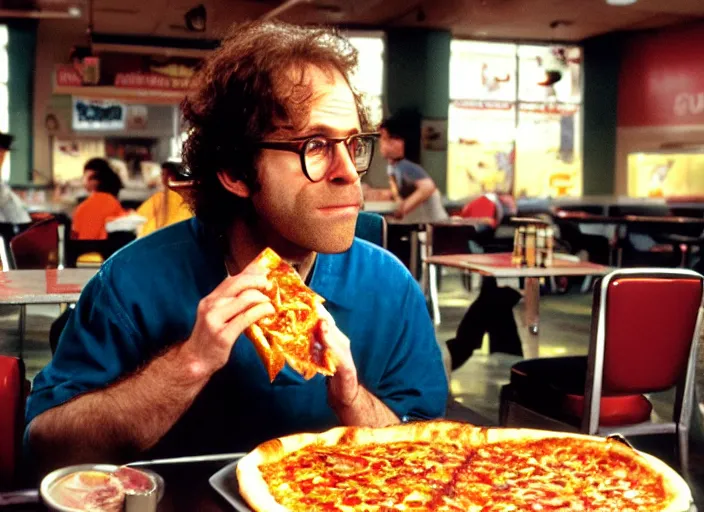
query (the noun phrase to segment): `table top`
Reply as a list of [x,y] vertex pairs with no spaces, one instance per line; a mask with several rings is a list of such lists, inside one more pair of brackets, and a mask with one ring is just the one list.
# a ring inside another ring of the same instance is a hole
[[71,269],[21,270],[11,270],[0,273],[0,304],[12,304],[16,305],[29,304],[52,304],[71,303],[77,301],[83,288],[96,273],[96,269],[89,268]]
[[429,225],[441,227],[464,226],[481,226],[493,224],[493,219],[487,218],[474,218],[450,217],[448,219],[430,222],[410,222],[391,218],[387,219],[387,224],[395,226],[410,226],[422,230]]
[[544,268],[521,267],[511,263],[512,253],[494,253],[492,254],[458,254],[431,256],[425,259],[427,263],[442,266],[446,266],[463,269],[499,278],[520,277],[582,276],[591,275],[604,275],[611,271],[610,267],[587,262],[572,260],[558,254],[554,255],[552,266]]
[[675,216],[651,216],[635,215],[613,216],[596,215],[583,212],[558,210],[555,214],[556,219],[571,221],[588,224],[655,224],[682,225],[700,225],[704,227],[704,218]]

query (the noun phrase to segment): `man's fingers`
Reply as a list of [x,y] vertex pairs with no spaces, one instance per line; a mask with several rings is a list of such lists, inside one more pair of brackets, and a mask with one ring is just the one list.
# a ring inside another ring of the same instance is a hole
[[210,309],[205,315],[205,320],[211,329],[215,332],[222,330],[227,323],[233,318],[256,304],[269,303],[269,298],[258,290],[252,289],[247,289],[236,297],[222,297],[213,301]]
[[225,326],[219,335],[225,338],[234,340],[250,326],[259,320],[267,316],[274,314],[275,310],[273,306],[270,302],[265,302],[254,305],[245,311],[235,317]]
[[251,272],[246,273],[242,273],[225,279],[210,295],[212,297],[235,297],[240,294],[243,290],[251,288],[265,291],[269,289],[270,283],[267,279],[266,274]]

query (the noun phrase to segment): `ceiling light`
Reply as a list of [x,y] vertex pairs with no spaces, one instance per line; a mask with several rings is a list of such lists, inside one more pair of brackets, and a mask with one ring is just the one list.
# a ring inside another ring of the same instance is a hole
[[78,7],[74,6],[67,8],[67,12],[69,16],[77,18],[81,17],[82,13],[81,9]]
[[635,4],[638,0],[606,0],[606,3],[610,5],[617,6],[626,6]]

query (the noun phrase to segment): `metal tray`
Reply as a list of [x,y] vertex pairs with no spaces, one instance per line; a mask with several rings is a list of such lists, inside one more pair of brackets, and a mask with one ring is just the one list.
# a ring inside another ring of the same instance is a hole
[[239,512],[253,512],[239,493],[239,488],[236,473],[236,469],[239,459],[226,466],[210,477],[209,482],[212,488],[219,494]]

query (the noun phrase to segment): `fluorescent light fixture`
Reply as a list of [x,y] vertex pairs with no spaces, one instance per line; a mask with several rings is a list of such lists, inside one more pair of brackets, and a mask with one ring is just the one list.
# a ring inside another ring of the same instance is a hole
[[626,6],[635,4],[638,0],[606,0],[606,3],[610,5],[617,6]]

